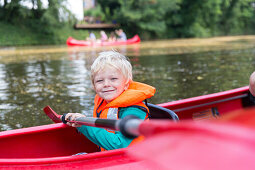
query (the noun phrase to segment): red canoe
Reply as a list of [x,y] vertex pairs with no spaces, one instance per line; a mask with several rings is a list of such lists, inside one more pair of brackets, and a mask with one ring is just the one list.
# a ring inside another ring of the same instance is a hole
[[69,46],[108,46],[123,45],[127,45],[140,43],[140,37],[137,35],[133,36],[135,37],[129,39],[126,41],[107,42],[93,42],[82,40],[77,40],[71,37],[70,37],[67,39],[66,44]]
[[[227,121],[220,121],[215,119],[222,115],[228,116],[230,111],[237,111],[251,105],[248,94],[248,86],[236,89],[172,102],[160,104],[160,106],[174,110],[180,118],[180,122],[177,123],[169,120],[154,120],[146,122],[139,128],[147,138],[144,142],[125,149],[120,149],[102,152],[97,152],[97,147],[82,135],[77,133],[75,129],[60,123],[20,129],[0,132],[0,169],[70,169],[74,168],[85,169],[177,169],[254,169],[255,165],[253,158],[255,151],[255,111],[253,110],[238,117],[231,118]],[[86,152],[89,154],[72,156],[73,154]],[[238,123],[243,125],[229,123],[230,120]],[[192,121],[194,120],[205,120],[203,121]],[[192,120],[183,121],[187,119],[194,119]],[[214,119],[210,121],[206,119]]]

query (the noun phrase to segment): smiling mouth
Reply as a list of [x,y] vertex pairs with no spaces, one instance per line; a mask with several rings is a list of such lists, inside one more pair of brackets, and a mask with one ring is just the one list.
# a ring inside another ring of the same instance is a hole
[[113,90],[105,90],[107,91],[103,91],[103,93],[107,93],[115,91]]

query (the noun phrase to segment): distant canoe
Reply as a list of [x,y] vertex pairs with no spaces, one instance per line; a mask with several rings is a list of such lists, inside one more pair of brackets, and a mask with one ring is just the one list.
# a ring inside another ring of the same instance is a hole
[[135,37],[129,39],[126,41],[107,42],[93,42],[82,40],[77,40],[71,37],[68,38],[66,42],[67,45],[70,46],[106,46],[123,45],[128,45],[133,44],[140,43],[140,37],[137,35],[133,36]]

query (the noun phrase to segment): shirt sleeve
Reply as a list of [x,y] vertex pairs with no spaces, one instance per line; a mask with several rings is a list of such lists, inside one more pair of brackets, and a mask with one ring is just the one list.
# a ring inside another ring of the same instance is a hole
[[[97,145],[107,150],[119,149],[120,148],[125,148],[131,143],[133,139],[128,138],[124,136],[121,132],[117,131],[114,133],[109,132],[106,130],[102,128],[99,128],[87,126],[83,125],[83,126],[77,128],[79,132],[80,132],[84,135],[90,140]],[[119,114],[120,119],[121,119],[128,115],[132,115],[136,116],[141,119],[145,119],[146,115],[146,113],[140,109],[138,108],[132,107],[128,107],[126,108],[121,108]]]

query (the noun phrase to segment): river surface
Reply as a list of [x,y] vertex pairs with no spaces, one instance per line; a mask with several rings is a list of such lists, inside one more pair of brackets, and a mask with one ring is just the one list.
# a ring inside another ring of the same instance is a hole
[[156,87],[157,91],[154,97],[149,100],[149,102],[156,104],[227,90],[248,85],[248,80],[249,76],[255,69],[255,36],[245,36],[243,37],[229,37],[205,39],[196,39],[176,40],[154,41],[143,42],[138,45],[115,47],[78,47],[68,48],[64,46],[14,47],[4,48],[0,48],[0,131],[8,130],[41,125],[53,123],[42,110],[46,105],[50,105],[57,113],[79,112],[91,116],[93,108],[93,99],[95,94],[90,81],[90,67],[93,61],[99,52],[114,49],[128,56],[133,66],[133,72],[134,80],[146,83]]

